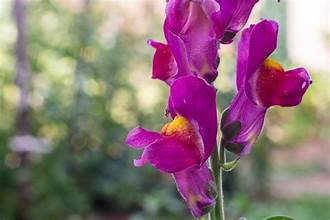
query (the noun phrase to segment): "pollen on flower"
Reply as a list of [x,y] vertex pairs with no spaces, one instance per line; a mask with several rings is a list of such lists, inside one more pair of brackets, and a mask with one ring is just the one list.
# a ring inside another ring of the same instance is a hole
[[276,61],[276,60],[269,58],[265,60],[263,64],[264,68],[271,69],[275,69],[279,71],[284,71],[284,70],[281,64]]
[[184,117],[180,116],[176,116],[172,122],[165,124],[161,130],[161,133],[164,135],[171,135],[175,133],[193,133],[194,131],[194,129],[191,123]]

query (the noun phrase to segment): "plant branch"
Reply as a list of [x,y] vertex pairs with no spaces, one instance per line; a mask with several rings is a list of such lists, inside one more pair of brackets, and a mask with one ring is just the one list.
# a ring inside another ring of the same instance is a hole
[[215,207],[212,211],[211,216],[211,220],[225,220],[224,209],[224,200],[222,184],[222,170],[221,166],[225,161],[225,153],[224,149],[221,145],[220,148],[220,158],[219,155],[218,147],[216,147],[211,157],[211,168],[214,176],[218,194],[216,201]]

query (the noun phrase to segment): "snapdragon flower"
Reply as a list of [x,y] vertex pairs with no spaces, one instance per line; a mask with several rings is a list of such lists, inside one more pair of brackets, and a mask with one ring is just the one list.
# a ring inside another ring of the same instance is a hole
[[178,77],[191,74],[202,76],[207,82],[213,82],[216,78],[218,74],[217,68],[219,64],[220,60],[218,55],[219,43],[230,43],[236,34],[246,23],[253,7],[258,0],[169,0],[166,9],[166,19],[164,25],[164,34],[168,44],[165,44],[151,40],[147,42],[156,49],[153,61],[153,70],[152,77],[162,80],[170,84]]
[[268,57],[276,49],[277,45],[278,24],[274,21],[268,20],[263,20],[257,24],[251,26],[243,31],[241,39],[238,46],[238,53],[236,79],[238,93],[234,98],[228,109],[224,112],[221,123],[221,129],[223,134],[222,143],[226,149],[239,155],[245,155],[250,153],[251,149],[262,129],[266,112],[270,107],[275,106],[289,107],[298,105],[301,101],[305,93],[312,81],[305,68],[298,68],[286,71],[278,62]]
[[199,217],[208,212],[209,208],[213,206],[216,193],[214,180],[210,170],[207,166],[207,160],[213,151],[216,144],[217,126],[217,118],[215,98],[216,94],[215,88],[199,77],[190,75],[178,78],[170,87],[169,108],[168,110],[173,120],[163,126],[160,132],[149,131],[139,127],[135,128],[129,132],[125,143],[136,149],[144,149],[140,158],[134,161],[135,166],[139,167],[149,163],[160,171],[172,174],[175,180],[178,189],[194,216]]

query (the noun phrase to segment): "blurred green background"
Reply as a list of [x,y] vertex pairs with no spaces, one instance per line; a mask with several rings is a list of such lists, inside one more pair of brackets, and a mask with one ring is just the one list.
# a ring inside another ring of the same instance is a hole
[[[17,31],[13,10],[14,0],[0,0],[0,220],[23,219],[68,219],[72,220],[87,219],[137,220],[192,219],[178,193],[170,176],[161,174],[150,167],[134,168],[132,160],[141,153],[129,149],[123,142],[128,130],[138,125],[158,131],[167,120],[164,114],[166,105],[167,87],[161,82],[150,79],[153,49],[147,46],[146,39],[163,40],[162,27],[164,16],[165,0],[24,0],[26,16],[26,44],[30,76],[26,81],[28,86],[27,137],[33,140],[26,147],[31,152],[27,155],[17,152],[15,139],[18,135],[17,114],[20,91],[16,83],[16,58],[15,51]],[[317,49],[319,42],[311,38],[295,48],[291,48],[296,37],[302,36],[294,33],[295,21],[300,21],[305,27],[306,35],[316,30],[308,29],[313,13],[301,20],[291,1],[264,0],[253,12],[250,22],[258,21],[259,17],[276,19],[281,23],[279,46],[273,57],[278,60],[287,68],[306,65],[313,78],[313,84],[298,108],[273,108],[267,113],[266,125],[251,155],[242,159],[237,169],[225,176],[225,201],[228,219],[238,219],[243,216],[250,220],[260,220],[269,215],[287,214],[299,220],[330,219],[330,114],[330,69],[318,67],[313,61],[309,64],[289,54],[310,44]],[[223,46],[221,50],[222,61],[219,68],[220,74],[215,83],[219,90],[218,101],[221,111],[227,106],[235,93],[235,43],[229,46]],[[326,52],[330,50],[330,18],[325,16],[324,20],[328,25],[320,31]],[[308,60],[325,58],[326,62],[330,62],[330,58],[306,49],[302,55]],[[315,15],[321,13],[314,8]]]

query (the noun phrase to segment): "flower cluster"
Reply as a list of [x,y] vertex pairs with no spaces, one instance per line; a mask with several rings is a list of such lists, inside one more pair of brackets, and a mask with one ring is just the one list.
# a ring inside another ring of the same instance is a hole
[[[216,90],[212,83],[218,75],[217,69],[220,61],[218,51],[221,44],[231,43],[236,35],[243,27],[247,21],[251,11],[258,0],[168,0],[166,8],[166,18],[164,24],[164,33],[167,43],[162,43],[151,40],[147,43],[156,49],[153,59],[152,78],[164,81],[169,87],[170,92],[168,102],[167,111],[172,120],[161,128],[159,132],[151,131],[138,127],[130,130],[125,143],[135,149],[143,149],[142,156],[134,161],[134,165],[139,167],[149,163],[161,172],[170,173],[175,180],[178,190],[195,217],[200,217],[210,211],[215,203],[215,198],[217,194],[213,175],[208,166],[208,159],[215,149],[217,140],[217,130],[218,126],[216,102]],[[285,71],[279,63],[267,57],[276,49],[277,33],[278,26],[275,21],[264,20],[251,26],[243,31],[238,47],[237,70],[237,86],[238,92],[230,106],[224,113],[221,121],[222,143],[226,149],[239,155],[245,155],[249,153],[253,144],[261,131],[266,111],[272,105],[293,106],[299,104],[311,81],[305,69],[301,68]]]

